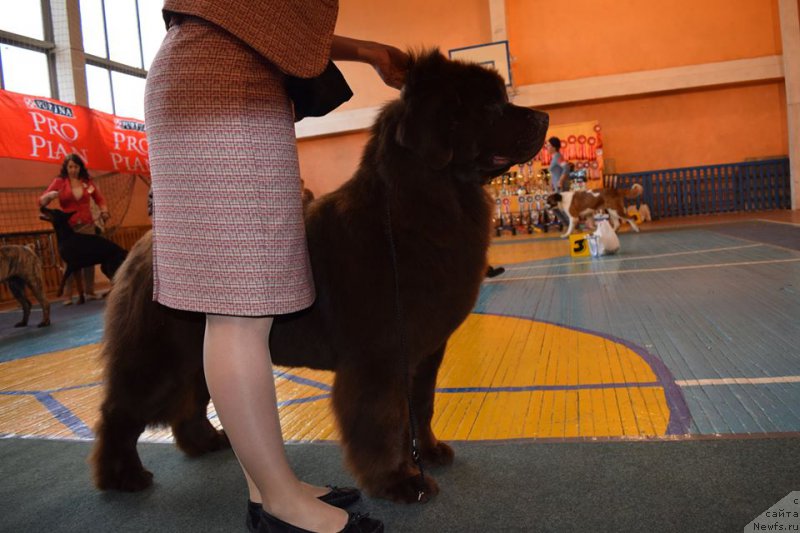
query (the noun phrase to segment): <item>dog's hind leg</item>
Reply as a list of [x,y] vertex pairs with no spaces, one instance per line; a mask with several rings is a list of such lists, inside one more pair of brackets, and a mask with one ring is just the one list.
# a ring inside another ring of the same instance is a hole
[[434,405],[435,388],[437,375],[445,350],[446,344],[429,356],[423,359],[417,367],[414,376],[412,391],[412,405],[417,420],[420,454],[424,463],[429,463],[436,466],[451,465],[455,454],[448,444],[437,440],[431,427]]
[[638,233],[640,231],[638,227],[638,226],[633,219],[629,218],[624,218],[622,219],[629,223],[633,231]]
[[42,308],[42,321],[36,326],[39,327],[50,326],[50,304],[46,297],[43,287],[43,285],[40,272],[39,276],[28,279],[28,285]]
[[101,409],[101,416],[96,431],[96,440],[89,460],[93,468],[94,483],[99,490],[117,490],[130,492],[143,490],[151,485],[153,475],[143,467],[136,447],[138,438],[145,429],[145,422],[118,406],[111,405],[105,400]]
[[424,481],[420,479],[419,470],[412,460],[409,434],[406,386],[401,369],[384,361],[372,364],[337,368],[333,390],[333,405],[340,427],[346,462],[363,489],[371,496],[407,503],[426,502],[439,491],[438,484],[431,476],[426,475]]
[[86,300],[85,298],[84,273],[83,269],[79,269],[73,272],[73,277],[75,285],[78,295],[78,304],[84,304]]
[[28,323],[31,310],[31,302],[26,298],[24,290],[25,282],[19,277],[15,276],[7,279],[9,288],[12,294],[22,307],[23,315],[22,320],[14,325],[14,327],[25,327]]
[[183,412],[170,423],[178,447],[190,457],[199,456],[209,452],[230,448],[230,442],[223,431],[218,431],[209,421],[207,415],[207,408],[210,398],[202,371],[196,380],[192,391],[184,395],[187,399]]

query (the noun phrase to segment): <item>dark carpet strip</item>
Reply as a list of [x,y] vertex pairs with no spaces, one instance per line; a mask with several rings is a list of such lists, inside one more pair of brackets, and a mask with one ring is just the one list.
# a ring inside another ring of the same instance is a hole
[[[751,520],[792,491],[800,488],[800,438],[770,438],[766,439],[662,441],[541,443],[526,441],[456,443],[457,460],[451,468],[430,470],[439,482],[443,493],[426,505],[400,505],[368,498],[358,507],[385,521],[388,532],[637,531],[741,531]],[[93,489],[85,459],[90,449],[88,443],[8,439],[0,440],[0,532],[227,532],[244,531],[246,489],[231,452],[221,452],[198,459],[187,459],[171,445],[150,444],[140,445],[143,462],[155,473],[156,487],[140,494],[100,493]],[[336,444],[289,444],[287,453],[299,476],[312,483],[345,485],[353,482],[342,466],[340,450]]]

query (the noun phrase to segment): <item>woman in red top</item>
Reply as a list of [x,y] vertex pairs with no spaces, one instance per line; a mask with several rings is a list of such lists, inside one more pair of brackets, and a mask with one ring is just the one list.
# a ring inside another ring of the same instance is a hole
[[[64,160],[59,175],[53,180],[40,199],[40,206],[46,206],[57,198],[63,211],[68,212],[74,212],[69,222],[74,230],[79,233],[95,234],[95,224],[91,209],[90,198],[94,199],[101,212],[100,216],[104,221],[110,218],[105,200],[98,188],[91,179],[83,161],[77,154],[69,154]],[[94,266],[82,269],[88,298],[95,298],[94,287]],[[66,288],[67,298],[64,305],[72,304],[73,279],[69,278]]]

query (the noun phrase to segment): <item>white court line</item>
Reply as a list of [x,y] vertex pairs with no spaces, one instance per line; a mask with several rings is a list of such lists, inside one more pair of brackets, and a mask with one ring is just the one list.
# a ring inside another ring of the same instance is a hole
[[675,383],[682,387],[704,386],[709,385],[713,386],[718,385],[731,385],[735,384],[748,385],[764,384],[785,383],[800,383],[800,376],[782,376],[778,377],[746,378],[730,378],[708,379],[676,380]]
[[800,227],[800,224],[789,222],[764,219],[756,219],[756,221],[761,222],[779,224],[786,225],[794,227]]
[[547,279],[567,277],[580,277],[591,276],[596,277],[604,275],[615,275],[658,272],[696,269],[719,268],[754,265],[783,263],[792,262],[800,262],[800,257],[796,258],[728,263],[720,263],[704,265],[695,265],[675,267],[666,267],[646,269],[635,269],[616,271],[603,271],[563,274],[551,274],[509,278],[504,278],[486,279],[483,283],[504,283],[516,281],[539,279]]
[[[758,242],[757,244],[751,244],[725,247],[677,252],[650,255],[628,256],[611,259],[604,259],[601,264],[606,264],[631,260],[642,260],[683,255],[702,254],[715,252],[767,246]],[[555,266],[591,264],[598,262],[592,260],[587,261],[571,261],[560,263],[553,263],[542,265],[537,265],[514,267],[506,267],[506,271],[521,270],[527,270],[543,268],[550,268]]]

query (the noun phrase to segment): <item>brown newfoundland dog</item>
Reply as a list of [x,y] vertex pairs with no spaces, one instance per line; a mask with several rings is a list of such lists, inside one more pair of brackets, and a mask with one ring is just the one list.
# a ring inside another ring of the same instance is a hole
[[[491,219],[489,202],[483,187],[487,180],[534,156],[542,146],[548,125],[547,114],[509,104],[502,77],[478,65],[451,61],[436,51],[414,57],[401,98],[386,105],[378,116],[356,174],[339,189],[309,204],[304,218],[318,299],[308,310],[276,318],[269,341],[274,364],[335,370],[332,400],[347,464],[360,485],[372,496],[405,502],[418,501],[418,470],[411,456],[408,397],[417,418],[419,451],[423,461],[433,465],[451,464],[454,451],[434,436],[431,426],[436,378],[448,338],[471,311],[486,271]],[[137,439],[147,425],[170,425],[179,447],[191,456],[228,446],[227,439],[208,422],[205,411],[209,400],[202,369],[204,315],[171,310],[152,301],[151,239],[148,234],[137,243],[118,273],[107,305],[103,351],[105,366],[105,396],[91,460],[97,488],[136,491],[151,485],[152,474],[144,469],[136,450]],[[435,479],[426,475],[423,489],[428,497],[439,492]]]

